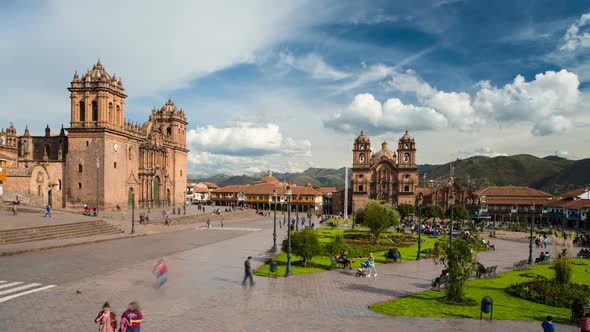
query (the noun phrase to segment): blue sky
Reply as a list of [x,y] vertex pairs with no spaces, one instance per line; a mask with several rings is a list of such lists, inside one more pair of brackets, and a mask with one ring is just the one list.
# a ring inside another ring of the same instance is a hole
[[56,128],[69,122],[68,86],[75,69],[82,73],[100,58],[109,72],[122,76],[128,95],[126,117],[137,122],[145,121],[153,106],[161,107],[170,96],[189,116],[190,172],[203,174],[224,173],[240,174],[267,170],[298,171],[310,167],[343,167],[354,137],[362,130],[368,133],[376,150],[384,140],[395,142],[407,128],[417,139],[419,163],[441,163],[474,155],[497,155],[525,153],[543,156],[556,154],[574,159],[588,158],[590,118],[588,114],[590,76],[590,5],[580,1],[475,1],[446,0],[428,1],[298,1],[283,2],[269,1],[166,1],[87,2],[79,1],[0,2],[0,98],[0,114],[5,128],[12,120],[21,132],[26,124],[39,135],[47,123]]

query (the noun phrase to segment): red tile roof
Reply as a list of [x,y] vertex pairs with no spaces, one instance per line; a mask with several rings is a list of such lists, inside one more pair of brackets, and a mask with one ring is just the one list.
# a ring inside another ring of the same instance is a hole
[[557,197],[562,198],[571,198],[579,196],[584,193],[590,191],[590,188],[588,187],[585,187],[577,189],[571,191],[565,192],[561,194],[557,195]]
[[538,190],[527,187],[509,186],[502,187],[489,187],[476,191],[475,194],[480,195],[485,195],[488,200],[492,197],[536,197],[551,198],[552,195]]

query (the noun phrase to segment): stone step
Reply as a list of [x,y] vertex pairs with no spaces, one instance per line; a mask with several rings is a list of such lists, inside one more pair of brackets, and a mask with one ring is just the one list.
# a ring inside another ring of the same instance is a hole
[[21,239],[8,242],[3,242],[0,239],[0,244],[13,244],[29,242],[42,241],[47,240],[64,239],[77,238],[93,236],[100,235],[110,235],[121,234],[123,231],[110,231],[98,233],[94,232],[82,232],[67,234],[60,234],[48,236],[37,238]]
[[36,233],[12,234],[6,236],[0,235],[0,239],[8,242],[12,240],[26,238],[40,238],[48,236],[52,236],[58,234],[67,234],[81,232],[92,232],[100,234],[103,232],[112,231],[121,231],[115,227],[107,226],[98,226],[91,228],[79,228],[60,230],[49,231]]
[[102,220],[94,220],[92,221],[66,224],[52,225],[28,228],[0,231],[0,244],[18,243],[38,241],[52,239],[61,239],[99,235],[121,234],[123,231],[116,227]]
[[[15,233],[20,234],[24,232],[39,232],[47,230],[60,229],[70,229],[78,227],[89,226],[94,226],[106,224],[104,220],[100,219],[101,220],[93,220],[82,222],[71,223],[55,224],[33,227],[21,228],[17,228],[6,230],[0,231],[0,235],[5,234],[11,234]],[[51,219],[48,219],[48,223],[51,223]],[[18,226],[18,221],[16,221],[16,226]]]

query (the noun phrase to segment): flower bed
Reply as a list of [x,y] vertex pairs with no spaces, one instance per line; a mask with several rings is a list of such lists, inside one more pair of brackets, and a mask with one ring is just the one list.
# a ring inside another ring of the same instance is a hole
[[534,302],[548,305],[556,307],[569,308],[574,299],[580,299],[584,302],[588,302],[590,299],[590,287],[586,285],[573,283],[566,285],[559,285],[551,280],[543,278],[538,278],[537,280],[521,283],[507,287],[505,290],[510,295]]

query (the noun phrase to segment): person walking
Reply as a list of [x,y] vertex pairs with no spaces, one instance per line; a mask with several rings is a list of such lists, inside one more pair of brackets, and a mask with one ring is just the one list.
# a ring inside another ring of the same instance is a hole
[[222,229],[224,226],[224,219],[222,218],[220,222],[220,225]]
[[16,203],[14,202],[13,201],[12,208],[12,215],[15,216],[17,215],[16,207]]
[[556,331],[555,324],[554,325],[552,316],[547,316],[546,320],[542,323],[543,332],[554,332]]
[[154,267],[152,272],[156,275],[157,288],[159,288],[167,282],[167,274],[168,270],[166,264],[165,264],[163,259],[159,259],[155,266]]
[[46,208],[46,212],[44,216],[45,217],[50,217],[51,219],[51,206],[47,205]]
[[375,262],[373,253],[370,253],[369,257],[368,258],[369,268],[369,272],[368,276],[369,278],[372,274],[375,278],[377,276],[377,272],[375,266]]
[[141,326],[142,320],[143,322],[143,317],[138,304],[135,300],[134,302],[129,303],[128,307],[121,317],[122,322],[125,318],[128,322],[127,332],[140,332]]
[[245,275],[242,284],[244,286],[246,286],[246,282],[249,278],[250,285],[251,287],[254,286],[253,273],[251,266],[251,261],[249,261],[253,258],[250,256],[249,255],[247,259],[244,263],[245,271]]
[[102,307],[102,310],[98,314],[94,321],[99,324],[99,332],[115,332],[117,327],[117,318],[115,313],[111,312],[110,304],[107,302],[105,302]]
[[547,248],[548,242],[549,244],[549,240],[547,236],[545,235],[544,239],[543,240],[544,248]]
[[169,226],[170,226],[169,219],[169,215],[168,211],[165,211],[164,221],[164,225]]

